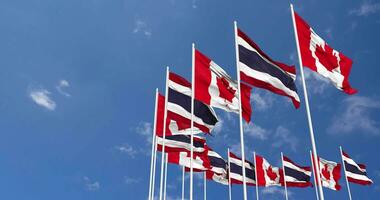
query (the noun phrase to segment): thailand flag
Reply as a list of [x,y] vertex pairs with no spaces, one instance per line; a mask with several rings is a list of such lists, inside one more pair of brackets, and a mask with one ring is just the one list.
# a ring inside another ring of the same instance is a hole
[[[195,136],[193,137],[194,141],[193,142],[193,146],[191,146],[191,136],[187,135],[173,135],[171,136],[165,136],[165,152],[176,152],[187,151],[191,151],[191,147],[193,148],[193,152],[201,153],[205,151],[205,146],[206,142],[204,138],[203,137]],[[163,140],[164,141],[163,137],[157,136],[156,135],[157,149],[158,151],[162,151]]]
[[373,181],[367,176],[366,167],[366,166],[362,164],[358,164],[352,159],[351,159],[349,155],[343,151],[342,152],[342,157],[344,162],[345,168],[345,173],[347,177],[347,180],[350,182],[362,185],[369,185],[373,183]]
[[[219,108],[229,112],[239,113],[239,101],[238,88],[237,81],[233,80],[222,68],[213,61],[199,51],[195,49],[195,98],[210,106]],[[249,123],[251,116],[250,96],[251,88],[246,85],[241,86],[242,100],[242,110],[243,118]]]
[[305,187],[312,186],[311,181],[310,183],[311,175],[311,167],[302,167],[298,165],[291,160],[287,157],[283,155],[284,176],[285,174],[284,181],[286,181],[286,186],[289,187]]
[[[170,122],[170,128],[176,130],[183,131],[182,134],[190,134],[191,122],[191,84],[187,80],[176,74],[171,72],[169,75],[168,86],[168,93],[167,118],[175,122],[174,125]],[[213,128],[218,121],[217,117],[214,110],[209,106],[197,100],[194,100],[194,118],[193,116],[194,124],[194,133],[198,133],[202,132],[206,133],[210,133]]]
[[206,173],[206,178],[225,185],[228,185],[228,180],[227,171],[228,163],[216,152],[207,146],[208,151],[207,156],[208,154],[208,159],[210,163],[210,168]]
[[262,156],[256,155],[256,161],[257,177],[258,185],[267,187],[268,186],[275,186],[273,185],[281,186],[282,178],[283,178],[282,173],[283,175],[282,169],[277,168],[279,167],[274,167],[264,158]]
[[251,85],[262,88],[266,89],[277,94],[289,97],[292,101],[295,107],[298,108],[300,104],[300,101],[295,83],[296,73],[295,67],[284,64],[273,60],[268,56],[244,33],[239,29],[237,30],[238,34],[236,40],[237,40],[239,57],[238,66],[240,73],[241,80]]
[[349,81],[349,77],[352,65],[352,60],[336,50],[332,48],[318,35],[314,31],[296,12],[294,12],[296,28],[298,38],[299,42],[299,46],[303,65],[316,72],[322,76],[330,80],[331,83],[337,88],[348,94],[354,94],[358,91],[351,87]]
[[255,168],[254,164],[246,160],[245,161],[245,162],[243,166],[242,160],[242,159],[238,157],[234,154],[230,152],[229,155],[229,166],[231,183],[234,184],[243,184],[243,178],[242,167],[244,166],[245,168],[246,180],[246,184],[249,185],[255,185],[256,183],[255,172]]

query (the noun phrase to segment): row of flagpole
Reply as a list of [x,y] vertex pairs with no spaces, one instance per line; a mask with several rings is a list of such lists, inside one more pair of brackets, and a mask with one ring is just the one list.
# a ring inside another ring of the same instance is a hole
[[[317,180],[321,180],[319,165],[314,165],[313,163],[318,163],[318,157],[310,108],[309,104],[307,88],[303,68],[298,36],[297,32],[293,5],[291,4],[290,6],[295,38],[297,49],[297,53],[299,61],[299,66],[304,96],[307,119],[312,147],[310,154],[312,160],[313,169],[315,177],[314,179],[316,187],[316,191],[317,199],[324,200],[324,196],[322,186],[322,184],[317,184]],[[166,200],[167,156],[165,162],[165,143],[167,111],[168,93],[168,81],[166,81],[165,90],[165,97],[163,134],[163,138],[161,160],[159,200]],[[239,122],[241,155],[242,163],[245,163],[245,150],[243,126],[241,96],[239,62],[239,57],[237,27],[237,23],[235,20],[234,24],[235,46],[235,54],[236,62],[239,103]],[[155,178],[156,170],[157,145],[155,137],[156,131],[156,114],[154,118],[153,136],[152,143],[152,150],[149,185],[149,198],[154,199]],[[193,158],[193,149],[194,109],[194,92],[195,84],[194,79],[195,71],[194,73],[195,63],[195,45],[193,42],[192,47],[192,65],[191,110],[191,146],[190,157]],[[190,200],[193,200],[193,166],[192,159],[190,159],[190,177],[189,192]],[[243,181],[243,199],[247,200],[247,189],[245,167],[242,167]],[[185,167],[183,167],[182,182],[182,199],[184,199],[184,195],[185,189],[184,190]],[[204,174],[204,199],[206,199],[206,174]],[[346,173],[345,176],[350,200],[352,199]],[[157,111],[157,107],[158,89],[156,89],[156,97],[155,114]],[[229,199],[231,200],[231,188],[230,177],[229,180]],[[166,80],[169,80],[169,67],[166,68]],[[285,193],[286,199],[288,199],[286,182],[285,185]],[[259,199],[257,183],[256,185],[256,198]],[[283,161],[283,156],[281,152],[281,158]]]

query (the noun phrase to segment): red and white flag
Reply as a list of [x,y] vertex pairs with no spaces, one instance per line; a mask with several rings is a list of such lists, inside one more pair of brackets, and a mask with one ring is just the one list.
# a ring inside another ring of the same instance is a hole
[[[199,100],[208,105],[222,109],[229,112],[239,113],[239,103],[238,88],[237,81],[233,80],[222,68],[206,56],[199,51],[195,49],[195,99]],[[251,115],[250,96],[251,88],[246,85],[241,86],[242,98],[242,108],[243,118],[249,123]]]
[[258,185],[267,187],[268,186],[281,186],[281,182],[283,182],[283,176],[282,169],[278,168],[279,167],[274,167],[264,158],[258,155],[256,155],[256,163],[257,177]]
[[[190,151],[186,151],[182,152],[169,152],[168,155],[168,162],[171,163],[183,166],[190,168],[191,156],[190,157],[191,153]],[[193,156],[192,162],[192,166],[195,171],[205,171],[209,169],[210,165],[209,161],[207,157],[207,153],[206,151],[202,153],[194,153]]]
[[319,157],[319,163],[320,173],[322,185],[323,186],[333,190],[340,190],[341,188],[341,186],[339,184],[339,180],[341,177],[341,164],[339,164],[335,162],[326,160]]
[[336,88],[343,91],[348,94],[354,94],[358,91],[351,87],[348,79],[350,74],[352,64],[352,60],[336,50],[332,48],[318,35],[314,31],[296,12],[294,12],[295,18],[296,27],[299,43],[303,65],[318,73],[324,77],[328,79],[334,84]]

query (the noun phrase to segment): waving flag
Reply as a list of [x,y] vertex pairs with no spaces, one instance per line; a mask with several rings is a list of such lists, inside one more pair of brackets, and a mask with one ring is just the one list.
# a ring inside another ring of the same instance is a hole
[[341,186],[339,184],[339,179],[341,178],[341,174],[340,172],[341,168],[341,164],[331,161],[328,161],[319,157],[320,173],[322,182],[322,186],[326,187],[333,190],[340,190],[341,188]]
[[281,185],[282,171],[278,167],[274,167],[271,165],[269,163],[266,159],[258,155],[256,155],[257,179],[259,187],[260,186],[266,186],[264,187],[277,185],[279,186]]
[[[169,86],[168,97],[168,103],[167,107],[168,113],[167,115],[168,119],[173,119],[176,123],[176,127],[173,129],[184,130],[188,130],[187,134],[190,134],[191,122],[191,84],[187,80],[183,78],[178,75],[171,72],[169,75],[168,86]],[[198,133],[202,132],[206,133],[210,133],[213,128],[218,121],[217,117],[214,110],[209,106],[197,100],[194,100],[194,128],[196,128],[193,133]]]
[[362,164],[358,164],[352,159],[351,159],[349,155],[343,151],[342,152],[342,156],[344,163],[346,172],[345,170],[345,172],[348,181],[354,183],[362,185],[369,185],[373,183],[373,181],[367,176],[366,167],[366,166]]
[[318,35],[314,31],[296,12],[294,13],[299,44],[303,65],[318,73],[322,76],[330,80],[334,84],[336,88],[343,91],[348,94],[354,94],[358,91],[351,87],[348,79],[350,74],[352,63],[351,59],[336,50],[332,48]]
[[[222,109],[229,112],[239,113],[239,102],[237,82],[230,77],[222,68],[199,51],[195,49],[195,98],[203,102],[208,105]],[[250,87],[247,91],[247,85],[242,92],[243,97],[248,97],[248,99],[242,98],[242,102],[243,118],[249,123],[251,115],[250,96]]]
[[[172,152],[191,151],[191,137],[188,135],[174,135],[170,136],[166,136],[165,139],[165,152]],[[205,144],[206,142],[204,138],[198,136],[194,136],[193,149],[194,152],[201,153],[205,151]],[[157,145],[157,149],[158,151],[162,151],[163,137],[157,136],[156,139]]]
[[302,167],[296,164],[286,156],[283,156],[284,174],[285,174],[284,181],[286,181],[286,186],[289,187],[305,187],[312,186],[311,181],[310,183],[311,175],[311,167]]
[[[179,165],[184,166],[188,168],[190,168],[190,165],[191,155],[190,151],[183,151],[181,152],[169,152],[168,155],[168,162]],[[205,151],[202,153],[194,153],[193,156],[192,162],[192,166],[194,170],[204,171],[209,169],[210,168],[210,164]]]
[[207,148],[208,152],[207,152],[209,163],[210,161],[210,168],[206,173],[206,178],[225,185],[228,185],[228,181],[227,170],[228,165],[226,161],[217,153],[207,146]]
[[[234,184],[243,184],[243,177],[242,168],[243,166],[242,159],[238,157],[234,154],[230,152],[229,154],[230,170],[230,175],[231,183]],[[254,164],[246,160],[245,159],[244,168],[245,166],[246,178],[246,184],[249,185],[255,185],[256,183],[255,172],[255,168]]]
[[237,44],[238,43],[239,60],[238,65],[240,73],[241,80],[251,85],[269,90],[277,94],[289,97],[292,101],[295,107],[298,108],[300,104],[300,101],[295,83],[296,73],[295,67],[284,64],[273,60],[268,56],[244,33],[238,28]]

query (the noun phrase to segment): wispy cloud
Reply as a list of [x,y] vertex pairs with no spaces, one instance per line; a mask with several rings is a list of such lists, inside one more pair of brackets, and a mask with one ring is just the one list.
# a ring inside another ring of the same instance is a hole
[[147,37],[148,37],[148,38],[152,36],[152,33],[150,29],[145,21],[141,19],[136,19],[135,22],[135,24],[132,32],[135,34],[142,34]]
[[298,140],[288,129],[282,126],[278,126],[274,134],[272,146],[278,148],[285,146],[291,147],[290,148],[291,150],[296,151],[298,144],[299,141]]
[[195,9],[198,7],[197,4],[197,0],[192,0],[192,8]]
[[39,89],[30,89],[29,93],[29,97],[38,105],[47,109],[47,110],[54,111],[56,108],[56,103],[52,100],[50,96],[50,92],[48,90],[41,88]]
[[125,177],[124,180],[125,183],[128,184],[136,184],[141,182],[141,178],[135,178],[129,177]]
[[[285,190],[282,188],[276,187],[272,186],[274,187],[266,187],[262,190],[262,194],[265,195],[278,195],[285,196]],[[288,197],[291,196],[293,196],[293,193],[288,190]]]
[[[306,86],[307,84],[307,89],[313,93],[314,94],[323,94],[328,87],[330,83],[328,82],[330,81],[318,74],[317,73],[305,68],[304,72],[305,80],[307,80]],[[297,80],[301,81],[301,77]]]
[[62,95],[68,97],[72,96],[71,95],[63,90],[65,90],[65,89],[70,87],[70,85],[68,81],[66,80],[60,80],[57,86],[56,87],[57,91]]
[[262,140],[266,140],[268,137],[270,133],[269,131],[253,123],[248,123],[250,124],[244,124],[244,133],[245,133],[249,136],[254,138]]
[[100,189],[100,183],[97,181],[92,181],[89,177],[85,176],[84,175],[83,180],[85,185],[85,189],[89,191],[96,191]]
[[341,108],[337,115],[333,117],[332,123],[328,129],[328,133],[337,135],[350,133],[354,131],[360,131],[361,133],[365,133],[375,135],[380,135],[380,125],[377,121],[372,118],[371,114],[375,113],[374,111],[378,112],[380,108],[380,100],[376,100],[368,97],[360,96],[350,96],[343,101],[343,108]]
[[134,147],[128,144],[123,144],[121,145],[115,146],[114,148],[121,153],[125,154],[132,158],[135,158],[135,155],[139,152],[133,148]]
[[370,1],[363,1],[359,7],[360,8],[353,9],[349,11],[349,14],[351,14],[359,16],[367,16],[371,14],[374,14],[380,11],[380,3],[373,3]]
[[253,109],[256,111],[265,111],[272,107],[274,100],[274,95],[266,91],[260,91],[260,92],[257,90],[251,94],[251,101],[253,104]]
[[147,141],[150,145],[152,142],[152,136],[153,132],[152,123],[146,122],[140,122],[138,126],[137,126],[135,130],[136,132],[137,133],[141,135],[146,138]]

